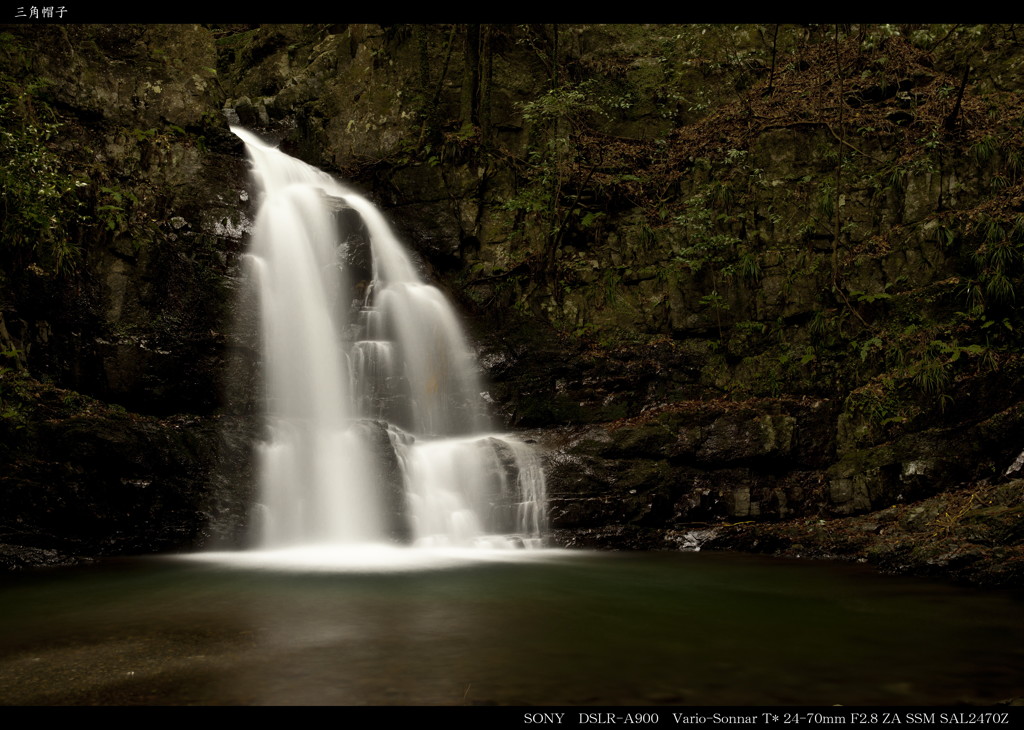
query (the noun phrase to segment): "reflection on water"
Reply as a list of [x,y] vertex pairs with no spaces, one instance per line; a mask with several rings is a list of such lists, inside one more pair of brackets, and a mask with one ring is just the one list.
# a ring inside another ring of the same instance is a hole
[[635,554],[566,553],[550,551],[515,561],[446,560],[438,568],[381,572],[288,571],[172,559],[124,560],[92,568],[3,578],[0,591],[0,702],[7,704],[562,704],[815,705],[988,703],[1024,695],[1024,637],[1018,597],[881,576],[849,566],[784,562],[731,555],[659,553]]

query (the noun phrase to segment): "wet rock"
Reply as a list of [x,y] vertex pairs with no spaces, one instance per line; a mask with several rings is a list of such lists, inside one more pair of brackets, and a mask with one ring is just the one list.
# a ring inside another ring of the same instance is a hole
[[838,519],[804,518],[782,522],[723,525],[701,546],[705,549],[736,549],[784,556],[839,559],[870,563],[886,571],[922,575],[987,586],[1018,586],[1024,584],[1024,550],[1017,530],[1007,535],[1004,531],[1019,523],[1019,511],[1024,499],[1024,481],[1016,480],[1002,485],[979,485],[938,495],[912,504],[895,506],[858,516]]
[[377,470],[373,478],[383,502],[386,525],[385,530],[393,541],[404,544],[412,541],[412,529],[406,495],[404,470],[399,460],[398,448],[412,443],[412,437],[384,421],[374,420],[362,420],[355,426],[361,431],[362,441],[371,456],[365,461]]
[[22,421],[17,431],[7,433],[2,452],[9,464],[0,478],[0,532],[8,543],[81,555],[103,555],[186,549],[204,544],[209,538],[207,525],[212,503],[211,479],[220,455],[218,424],[192,418],[177,417],[163,420],[125,412],[77,395],[23,378],[18,386],[23,394],[32,396],[22,407]]
[[36,548],[17,545],[0,544],[0,572],[21,570],[33,568],[62,567],[68,567],[90,562],[90,559],[66,554],[54,549]]
[[725,462],[764,457],[788,456],[791,449],[795,419],[789,416],[754,415],[749,412],[725,415],[717,420],[705,431],[706,435],[696,455],[699,461],[714,462]]

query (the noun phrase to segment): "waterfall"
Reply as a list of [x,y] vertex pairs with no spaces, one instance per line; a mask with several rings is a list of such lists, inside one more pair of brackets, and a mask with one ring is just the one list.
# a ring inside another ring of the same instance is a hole
[[258,301],[266,420],[265,437],[256,447],[260,502],[254,512],[255,544],[266,549],[308,545],[396,542],[419,545],[538,546],[544,526],[544,477],[538,457],[526,443],[494,432],[483,401],[477,364],[453,308],[439,290],[421,280],[407,252],[393,234],[381,213],[368,201],[327,174],[279,151],[244,129],[231,128],[245,143],[262,196],[245,262],[246,278]]

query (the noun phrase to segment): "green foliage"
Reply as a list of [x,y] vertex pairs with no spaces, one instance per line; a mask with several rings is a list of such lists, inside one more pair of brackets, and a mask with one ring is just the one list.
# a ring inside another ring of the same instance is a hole
[[879,337],[875,336],[868,339],[861,343],[859,347],[859,354],[861,362],[865,361],[871,353],[878,351],[882,349],[883,343]]
[[944,393],[950,382],[949,362],[943,358],[939,352],[929,349],[926,354],[911,367],[910,376],[915,386],[924,394],[930,396],[937,396]]
[[28,411],[26,404],[30,398],[26,385],[26,375],[16,366],[20,353],[12,350],[0,353],[0,434],[22,431],[26,428],[28,421]]
[[130,205],[138,205],[138,199],[131,191],[103,186],[100,189],[102,204],[95,208],[96,215],[102,227],[111,232],[116,233],[123,232],[127,226]]
[[78,198],[79,189],[88,185],[70,170],[55,145],[63,129],[55,113],[39,99],[33,99],[29,90],[0,102],[0,203],[4,213],[0,220],[0,235],[9,254],[59,274],[73,270],[77,264],[80,249],[72,237],[72,227],[86,220],[84,203]]
[[998,147],[995,139],[990,135],[986,135],[971,147],[970,154],[975,161],[982,165],[988,162],[996,155]]
[[941,245],[947,248],[951,247],[957,241],[957,234],[955,230],[942,225],[940,225],[937,230],[937,239]]
[[[606,150],[596,139],[594,129],[599,122],[621,112],[631,104],[629,91],[606,80],[571,81],[561,68],[555,50],[543,51],[539,43],[535,48],[552,67],[551,87],[531,100],[519,104],[527,134],[528,143],[525,152],[512,158],[512,167],[516,170],[515,193],[504,200],[502,207],[516,215],[518,221],[516,229],[527,243],[540,249],[536,262],[547,277],[557,298],[561,296],[566,284],[558,273],[564,244],[569,239],[587,240],[598,236],[609,214],[602,206],[601,188],[593,180]],[[603,179],[602,185],[634,185],[641,179],[631,173],[621,172]]]
[[909,420],[909,410],[906,403],[899,395],[897,381],[892,376],[882,376],[852,391],[847,398],[845,407],[848,412],[859,414],[875,425],[883,427],[892,424],[903,423]]
[[603,291],[603,295],[604,303],[608,306],[614,305],[619,297],[619,291],[622,284],[622,276],[619,270],[612,268],[607,268],[603,273],[601,279],[601,287]]
[[[596,92],[597,80],[588,80],[580,83],[553,88],[531,101],[520,104],[524,121],[532,125],[542,125],[564,122],[577,127],[586,123],[587,114],[608,115],[607,105],[609,100]],[[616,106],[628,106],[624,102]]]
[[584,97],[576,91],[552,89],[537,99],[521,105],[523,117],[533,130],[531,147],[527,150],[520,183],[515,194],[504,203],[505,209],[546,219],[543,226],[548,236],[552,238],[557,236],[561,221],[558,212],[562,188],[566,180],[574,172],[576,152],[570,134],[573,126],[567,117],[575,115],[575,104]]
[[683,264],[696,273],[709,267],[717,271],[733,258],[735,246],[740,240],[733,235],[721,231],[716,224],[723,219],[721,213],[716,214],[708,201],[710,190],[706,188],[692,195],[685,203],[685,212],[675,217],[674,223],[682,229],[687,242],[674,253],[674,260]]
[[1024,170],[1024,151],[1016,148],[1012,148],[1007,152],[1006,159],[1006,169],[1013,181],[1016,181]]
[[[941,412],[954,401],[950,392],[958,374],[983,368],[991,370],[998,365],[998,357],[989,340],[965,344],[953,333],[957,331],[971,332],[955,321],[951,323],[930,323],[928,327],[909,325],[898,331],[892,329],[882,330],[862,341],[853,343],[860,362],[866,364],[876,363],[884,367],[883,373],[855,392],[866,404],[861,410],[878,425],[907,420],[929,403],[936,405]],[[1000,323],[989,321],[977,329],[1009,325],[1009,322]],[[885,398],[881,397],[878,387],[880,383],[885,385]],[[974,318],[963,314],[965,320]]]
[[716,290],[713,291],[701,297],[699,301],[701,305],[708,307],[714,311],[719,312],[727,309],[727,305],[721,294]]
[[1016,301],[1016,292],[1020,281],[1019,276],[1020,265],[1024,260],[1024,216],[1018,215],[1011,220],[989,215],[981,215],[969,225],[967,236],[975,241],[981,241],[971,254],[971,259],[975,267],[977,278],[967,284],[967,291],[973,308],[983,308],[987,305],[1006,308]]
[[836,210],[836,190],[833,180],[826,179],[819,184],[819,190],[816,209],[820,217],[826,220],[830,220],[834,218]]
[[869,170],[862,180],[862,184],[872,192],[873,200],[881,202],[885,200],[885,196],[890,193],[898,195],[905,194],[906,184],[911,172],[911,167],[906,164],[895,164],[889,167],[878,170]]
[[762,271],[758,257],[753,253],[749,251],[741,249],[738,259],[733,263],[723,268],[723,273],[732,276],[738,276],[739,278],[748,282],[756,282],[762,277]]
[[808,325],[808,332],[815,340],[827,346],[833,346],[841,335],[843,322],[849,313],[845,310],[837,313],[835,310],[825,311],[819,309],[815,311]]
[[[890,299],[892,298],[892,294],[885,292],[868,292],[860,290],[851,290],[849,293],[851,297],[860,303],[866,303],[870,304],[878,301]],[[887,288],[892,284],[890,284],[885,286]]]

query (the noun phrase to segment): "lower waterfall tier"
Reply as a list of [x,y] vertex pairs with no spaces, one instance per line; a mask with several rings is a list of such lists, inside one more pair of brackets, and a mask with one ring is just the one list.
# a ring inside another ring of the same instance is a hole
[[488,434],[454,438],[418,439],[383,421],[361,420],[344,429],[324,430],[293,421],[279,420],[269,425],[267,439],[258,445],[261,499],[257,507],[258,543],[266,549],[312,543],[324,544],[387,541],[425,546],[538,546],[544,523],[544,476],[538,457],[528,445],[507,435]]

